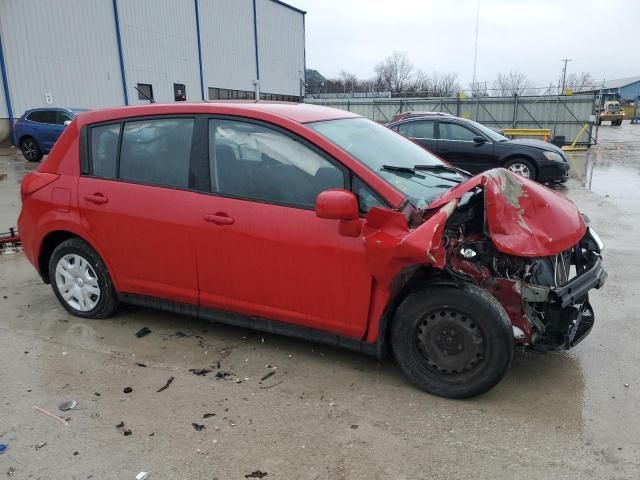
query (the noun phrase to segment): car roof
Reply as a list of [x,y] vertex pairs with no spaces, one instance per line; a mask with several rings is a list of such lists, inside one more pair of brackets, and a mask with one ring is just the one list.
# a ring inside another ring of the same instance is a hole
[[85,109],[80,109],[64,107],[37,107],[35,108],[28,109],[23,113],[28,114],[35,111],[64,111],[68,112],[77,113],[85,111],[88,111]]
[[220,114],[237,115],[251,117],[257,114],[285,118],[300,123],[304,123],[347,118],[357,118],[361,116],[344,110],[309,104],[301,103],[253,101],[235,101],[237,102],[195,103],[188,103],[184,102],[167,104],[151,104],[121,107],[90,111],[79,114],[78,121],[82,125],[132,117],[159,115],[184,114]]
[[458,117],[450,114],[445,114],[443,115],[412,115],[404,117],[389,123],[388,126],[392,126],[403,123],[409,123],[427,119],[435,121],[437,120],[442,121],[457,121],[461,123],[467,122],[469,120],[462,117]]

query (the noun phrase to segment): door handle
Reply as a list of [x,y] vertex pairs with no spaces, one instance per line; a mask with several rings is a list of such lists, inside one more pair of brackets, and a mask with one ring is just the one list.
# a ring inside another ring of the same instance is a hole
[[85,200],[95,204],[104,204],[108,202],[108,198],[101,193],[96,193],[94,194],[89,194],[85,196]]
[[207,222],[211,222],[220,225],[230,225],[234,223],[234,219],[226,214],[221,212],[214,214],[207,214],[203,217]]

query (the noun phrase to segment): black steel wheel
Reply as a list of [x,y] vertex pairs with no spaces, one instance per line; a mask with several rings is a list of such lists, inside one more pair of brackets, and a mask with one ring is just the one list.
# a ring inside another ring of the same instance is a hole
[[461,288],[437,287],[412,294],[405,299],[398,309],[391,329],[391,342],[394,354],[400,366],[409,379],[420,388],[430,393],[449,398],[465,398],[479,395],[493,388],[502,378],[508,369],[513,355],[513,335],[510,321],[503,307],[489,293],[474,285],[466,284]]
[[34,138],[30,137],[24,137],[20,142],[20,148],[25,159],[30,162],[36,162],[42,160],[43,154],[37,142]]

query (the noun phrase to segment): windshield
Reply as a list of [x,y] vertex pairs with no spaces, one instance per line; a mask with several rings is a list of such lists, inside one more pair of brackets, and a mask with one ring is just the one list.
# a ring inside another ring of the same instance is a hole
[[494,142],[500,142],[509,140],[508,138],[502,135],[494,130],[474,121],[468,120],[467,122],[469,123],[478,130],[488,137]]
[[[413,142],[383,126],[365,118],[352,118],[311,123],[306,125],[326,138],[358,160],[400,191],[418,208],[422,208],[444,192],[464,180],[463,176],[453,171],[438,171],[436,175],[428,171],[411,171],[416,166],[447,166],[441,160]],[[389,165],[400,169],[388,169]]]

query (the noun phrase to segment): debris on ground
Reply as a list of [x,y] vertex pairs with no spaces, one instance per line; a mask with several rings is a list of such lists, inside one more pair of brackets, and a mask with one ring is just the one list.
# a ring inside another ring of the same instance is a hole
[[94,392],[94,395],[98,397],[99,397],[102,395],[98,392]]
[[249,474],[245,475],[245,478],[262,478],[268,475],[268,473],[267,472],[263,472],[259,470],[257,470]]
[[283,381],[280,381],[268,386],[262,386],[259,388],[264,389],[269,389],[274,387],[283,383]]
[[351,429],[355,429],[354,430],[359,428],[359,426],[355,424],[354,424],[350,426]]
[[134,363],[139,367],[147,367],[147,365],[143,363]]
[[272,371],[268,373],[261,378],[261,381],[265,381],[266,380],[272,376],[276,374],[276,372],[274,371]]
[[65,412],[63,411],[68,411],[74,409],[78,404],[78,402],[74,400],[70,400],[59,405],[59,410]]
[[8,445],[0,443],[0,454],[4,453],[8,448]]
[[32,406],[33,409],[45,414],[60,421],[66,425],[67,423],[68,425],[68,420],[58,416],[54,414],[43,408],[36,406]]
[[14,467],[10,467],[7,472],[7,476],[11,476],[15,473],[16,469]]
[[126,387],[123,389],[123,393],[127,394],[132,392],[133,391],[132,387]]
[[627,383],[625,383],[624,386],[625,388],[629,388],[630,385]]
[[135,334],[137,338],[141,338],[151,333],[151,330],[147,327],[146,326],[141,329]]
[[203,415],[203,419],[206,419],[212,417],[216,415],[215,413],[206,413]]
[[146,480],[148,477],[148,472],[140,472],[135,476],[136,480]]
[[126,430],[122,430],[124,431],[122,432],[124,436],[128,436],[132,435],[132,431],[129,429],[124,429]]
[[205,376],[209,373],[213,371],[212,370],[205,368],[201,368],[199,369],[189,369],[189,372],[193,373],[194,375],[201,376]]
[[42,448],[48,444],[46,442],[42,442],[40,443],[39,443],[34,446],[35,450],[38,450]]
[[203,431],[201,430],[205,429],[205,425],[198,424],[196,423],[191,423],[192,427],[197,431]]
[[78,451],[74,451],[73,454],[75,456],[79,455],[79,452]]
[[116,428],[121,429],[125,426],[125,424],[122,420],[120,423],[116,425]]
[[159,393],[167,389],[171,384],[174,380],[174,378],[172,375],[167,381],[165,385],[156,391]]
[[226,379],[234,375],[233,373],[224,371],[217,371],[215,375],[216,379]]

